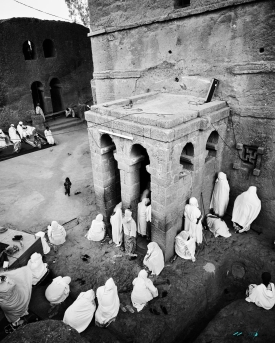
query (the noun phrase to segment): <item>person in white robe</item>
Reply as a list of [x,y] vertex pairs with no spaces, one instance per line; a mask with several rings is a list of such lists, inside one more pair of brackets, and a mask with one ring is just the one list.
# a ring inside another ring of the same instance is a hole
[[233,225],[236,231],[240,233],[250,230],[250,225],[257,217],[260,212],[261,208],[261,202],[256,193],[258,189],[254,186],[250,186],[247,191],[240,194],[236,199],[234,203],[232,218]]
[[35,234],[36,237],[40,237],[41,239],[43,249],[43,253],[46,254],[48,254],[50,250],[50,248],[45,238],[45,232],[40,231]]
[[196,245],[195,238],[191,237],[190,236],[189,232],[185,231],[181,231],[175,238],[175,251],[178,256],[184,259],[191,259],[193,263],[194,262],[196,261],[195,257]]
[[47,263],[43,263],[42,257],[41,254],[37,253],[33,253],[30,258],[27,265],[30,269],[32,273],[33,278],[32,283],[32,285],[36,285],[43,277],[48,271],[48,267]]
[[44,135],[48,143],[51,145],[55,144],[55,142],[51,131],[48,126],[47,126],[44,132]]
[[148,276],[147,272],[144,269],[139,272],[138,277],[133,280],[133,290],[131,294],[131,300],[133,305],[137,310],[138,312],[142,310],[146,304],[154,298],[158,296],[158,289],[154,286],[152,281],[146,276]]
[[145,198],[149,198],[150,194],[150,185],[148,185],[149,187],[142,192],[140,200],[141,201]]
[[60,304],[65,301],[68,296],[69,296],[70,288],[69,284],[70,284],[71,280],[72,279],[68,276],[63,277],[59,276],[55,278],[54,278],[52,282],[47,288],[45,292],[45,296],[52,306]]
[[136,258],[138,256],[135,254],[136,248],[136,238],[137,226],[135,221],[132,217],[132,212],[129,208],[125,210],[125,215],[122,222],[123,224],[124,242],[124,246],[126,254],[129,255],[129,259],[131,260]]
[[163,269],[164,267],[164,258],[162,250],[156,242],[150,242],[147,246],[147,253],[144,258],[143,262],[146,267],[152,272],[152,275],[159,275]]
[[21,148],[21,140],[14,126],[14,124],[11,124],[9,129],[8,132],[10,139],[10,140],[14,145],[14,150],[15,152],[19,152]]
[[88,327],[92,320],[96,309],[95,298],[95,292],[91,289],[85,292],[81,292],[77,298],[72,305],[67,308],[64,315],[63,322],[76,330],[80,333],[84,331]]
[[207,227],[208,225],[209,230],[213,233],[215,238],[219,236],[221,236],[227,238],[231,236],[231,234],[229,231],[229,229],[224,221],[216,215],[208,214],[206,217]]
[[26,266],[11,271],[0,273],[0,306],[4,313],[7,319],[13,326],[17,326],[21,324],[20,318],[28,314],[28,309],[32,291],[32,273],[30,269]]
[[52,221],[51,225],[48,226],[48,236],[50,243],[54,244],[55,245],[59,245],[63,244],[66,240],[66,231],[63,226],[62,226],[55,221]]
[[202,243],[202,225],[201,220],[202,216],[201,212],[198,207],[198,202],[196,198],[195,197],[191,197],[188,204],[185,207],[184,213],[185,219],[184,230],[188,232],[189,232],[190,236],[195,239],[195,240],[198,244]]
[[41,115],[43,119],[44,123],[45,121],[45,116],[43,111],[41,107],[40,108],[40,103],[37,103],[37,105],[35,109],[35,112],[37,115]]
[[112,228],[112,239],[114,243],[115,243],[117,247],[121,246],[122,242],[122,235],[123,237],[122,228],[122,218],[123,220],[122,211],[122,202],[120,202],[114,209],[113,213],[110,219],[110,221]]
[[24,122],[20,121],[17,126],[17,132],[19,133],[21,140],[23,137],[23,123]]
[[152,216],[151,214],[152,208],[151,204],[150,199],[147,199],[147,202],[145,203],[146,207],[146,237],[149,242],[151,239],[151,226]]
[[137,230],[138,234],[142,236],[146,236],[146,226],[147,228],[146,216],[147,208],[146,203],[147,203],[149,199],[144,197],[140,203],[138,203],[138,211],[137,226]]
[[22,140],[30,145],[34,147],[36,147],[35,141],[34,138],[36,134],[36,130],[35,127],[30,126],[26,125],[23,125],[22,128]]
[[116,318],[119,311],[120,305],[120,301],[118,295],[117,287],[114,282],[113,278],[109,278],[106,282],[104,286],[101,286],[97,289],[96,294],[98,301],[98,307],[95,314],[95,324],[100,327],[107,327],[111,322],[115,321]]
[[7,147],[7,143],[6,140],[7,140],[6,136],[2,130],[1,128],[0,130],[0,149],[5,149]]
[[248,302],[252,302],[256,304],[256,305],[265,309],[268,310],[272,309],[275,303],[275,294],[274,283],[270,282],[271,281],[271,277],[270,273],[266,272],[265,271],[262,275],[262,283],[259,285],[253,284],[249,285],[246,295],[247,296],[245,300]]
[[100,241],[104,239],[105,235],[105,225],[103,221],[103,216],[102,214],[98,214],[95,220],[93,220],[90,228],[88,232],[85,236],[89,240],[96,241]]
[[218,175],[211,198],[210,209],[213,209],[214,213],[220,217],[224,217],[229,201],[229,193],[230,189],[229,184],[227,180],[226,174],[222,172],[219,172]]

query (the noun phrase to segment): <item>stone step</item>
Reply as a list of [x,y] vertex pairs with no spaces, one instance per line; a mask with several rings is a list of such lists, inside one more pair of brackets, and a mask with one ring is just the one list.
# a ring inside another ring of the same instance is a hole
[[54,132],[58,131],[72,127],[80,126],[81,125],[86,123],[77,118],[58,118],[60,119],[50,120],[52,121],[47,121],[47,123],[53,133]]

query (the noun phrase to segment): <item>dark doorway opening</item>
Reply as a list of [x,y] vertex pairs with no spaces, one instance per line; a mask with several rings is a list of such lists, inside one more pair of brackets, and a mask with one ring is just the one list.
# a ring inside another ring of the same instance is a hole
[[56,52],[55,50],[53,41],[49,39],[45,39],[43,43],[43,47],[44,55],[45,58],[55,57],[56,56]]
[[175,9],[182,8],[190,6],[190,0],[174,0],[174,7]]
[[42,83],[38,81],[36,81],[32,83],[31,88],[33,103],[35,109],[36,106],[38,102],[44,113],[46,113],[44,94],[44,88]]
[[53,78],[50,83],[50,89],[52,104],[53,112],[58,112],[64,110],[64,106],[62,96],[62,87],[60,82],[58,78]]

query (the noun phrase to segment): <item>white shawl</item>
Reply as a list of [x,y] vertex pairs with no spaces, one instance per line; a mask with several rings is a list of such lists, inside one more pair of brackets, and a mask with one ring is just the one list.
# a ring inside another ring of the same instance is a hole
[[249,295],[245,300],[248,302],[253,302],[258,306],[263,308],[267,310],[271,309],[274,306],[275,302],[275,295],[274,284],[270,282],[268,286],[272,289],[268,289],[264,284],[256,285],[253,284],[249,286]]
[[88,240],[96,241],[100,241],[104,238],[105,234],[105,225],[103,221],[103,216],[102,214],[98,214],[95,220],[93,220],[90,228],[86,236]]
[[223,217],[226,211],[229,201],[229,193],[230,189],[229,184],[227,180],[226,174],[222,172],[219,172],[218,177],[216,181],[212,195],[210,206],[210,208],[213,208],[215,213],[221,217]]
[[112,238],[115,244],[119,245],[121,243],[122,239],[122,202],[121,202],[115,207],[114,211],[115,213],[111,216],[110,221],[112,228]]
[[147,226],[146,217],[146,212],[147,208],[146,204],[148,200],[147,198],[143,198],[141,202],[139,203],[138,204],[138,210],[137,227],[137,231],[143,236],[147,235],[146,234],[146,224]]
[[47,263],[43,263],[43,262],[41,254],[37,253],[33,253],[30,258],[27,265],[30,269],[32,273],[33,279],[32,281],[32,285],[36,285],[46,273],[48,269],[47,268]]
[[63,302],[68,296],[70,291],[70,287],[69,285],[71,281],[71,278],[67,276],[65,277],[57,276],[59,277],[54,278],[52,282],[47,288],[45,292],[45,296],[48,301],[52,304],[58,304]]
[[146,265],[153,275],[159,275],[164,267],[164,258],[163,253],[159,246],[156,242],[150,242],[147,246],[147,253],[143,261],[144,265]]
[[55,221],[52,221],[51,225],[49,226],[48,227],[48,237],[51,243],[55,245],[59,245],[63,244],[66,240],[66,232],[63,226],[62,226]]
[[198,217],[199,219],[201,215],[201,212],[198,207],[198,203],[196,198],[192,197],[193,198],[190,198],[189,202],[190,203],[185,206],[184,217],[185,215],[185,221],[184,230],[188,232],[192,238],[194,238],[197,243],[202,243],[202,229],[201,218],[197,224]]
[[189,238],[189,233],[185,231],[181,231],[175,238],[175,251],[177,255],[184,259],[192,259],[193,263],[195,260],[195,254],[196,246],[195,239],[191,237]]

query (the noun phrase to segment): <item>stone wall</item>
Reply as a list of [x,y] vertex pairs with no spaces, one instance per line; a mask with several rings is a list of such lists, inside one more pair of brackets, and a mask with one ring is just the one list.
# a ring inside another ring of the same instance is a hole
[[[63,101],[63,106],[66,107],[86,102],[92,98],[90,83],[93,73],[93,67],[90,41],[87,37],[88,29],[80,25],[57,21],[50,21],[31,18],[14,18],[0,21],[0,63],[1,67],[0,80],[0,127],[6,130],[10,123],[16,124],[20,120],[28,120],[33,112],[34,107],[31,89],[31,85],[36,81],[41,82],[44,88],[45,112],[48,113],[53,111],[50,89],[50,83],[53,78],[57,78],[60,82]],[[29,40],[33,43],[35,55],[34,59],[26,60],[23,51],[23,43]],[[53,57],[45,58],[43,48],[43,43],[45,39],[50,39],[54,45]]]
[[[273,173],[275,164],[273,135],[274,119],[275,53],[274,43],[275,37],[275,1],[218,1],[203,3],[208,6],[201,7],[202,2],[197,2],[197,8],[190,8],[196,3],[191,1],[191,7],[173,11],[173,2],[159,2],[153,6],[148,3],[147,11],[143,10],[146,2],[139,4],[140,10],[135,8],[130,1],[125,2],[133,9],[128,11],[124,21],[115,22],[115,11],[109,15],[106,8],[95,24],[103,30],[90,33],[94,55],[95,72],[94,74],[98,103],[126,97],[149,91],[166,91],[182,94],[189,94],[197,91],[194,79],[209,80],[214,77],[220,81],[215,97],[227,102],[231,109],[231,118],[226,133],[226,141],[230,149],[226,146],[223,157],[223,169],[227,174],[230,182],[231,192],[229,212],[232,208],[235,197],[252,185],[258,186],[258,194],[262,202],[262,212],[253,226],[259,230],[264,219],[265,224],[264,229],[273,232],[275,217],[273,212],[275,188]],[[240,158],[250,158],[245,151],[236,149],[237,142],[254,149],[249,163],[243,163]],[[258,158],[257,148],[263,148],[263,154]],[[162,6],[162,18],[158,17]],[[142,12],[145,18],[140,18]]]

